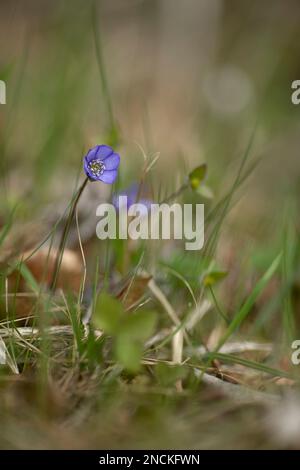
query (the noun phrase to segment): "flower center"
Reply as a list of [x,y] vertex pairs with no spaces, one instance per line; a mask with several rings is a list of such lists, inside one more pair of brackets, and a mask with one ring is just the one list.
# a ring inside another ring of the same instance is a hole
[[97,159],[98,160],[92,160],[88,165],[89,169],[93,175],[93,176],[98,177],[102,175],[105,169],[105,165],[104,164],[101,160]]

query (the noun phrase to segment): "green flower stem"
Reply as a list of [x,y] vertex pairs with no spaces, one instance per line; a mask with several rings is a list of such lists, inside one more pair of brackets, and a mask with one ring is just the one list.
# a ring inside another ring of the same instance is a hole
[[69,214],[62,234],[58,250],[56,257],[50,289],[52,294],[55,290],[59,271],[62,260],[63,254],[70,229],[72,221],[74,217],[75,211],[80,198],[89,180],[90,179],[86,178],[83,183],[78,190],[75,196],[72,204],[70,208]]

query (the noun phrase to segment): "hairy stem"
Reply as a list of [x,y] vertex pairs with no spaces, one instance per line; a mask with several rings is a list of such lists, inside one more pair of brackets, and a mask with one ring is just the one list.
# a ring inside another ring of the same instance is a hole
[[51,284],[50,285],[50,292],[54,292],[56,287],[58,275],[66,243],[67,239],[75,212],[77,205],[85,187],[86,187],[87,183],[90,179],[86,178],[83,183],[78,190],[75,196],[72,204],[70,208],[69,214],[62,234],[55,262],[54,267]]

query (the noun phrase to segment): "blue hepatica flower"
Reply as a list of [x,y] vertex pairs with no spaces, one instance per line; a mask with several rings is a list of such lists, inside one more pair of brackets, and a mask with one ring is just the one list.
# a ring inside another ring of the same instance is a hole
[[120,162],[120,157],[110,146],[104,145],[98,145],[88,151],[88,152],[84,158],[84,170],[90,181],[101,181],[107,184],[112,184],[116,179]]
[[[151,207],[152,200],[144,198],[139,198],[141,199],[137,200],[138,197],[139,187],[136,183],[131,186],[127,189],[114,195],[112,199],[112,202],[117,211],[120,211],[120,209],[125,209],[128,211],[131,206],[136,203],[141,204],[144,206],[145,210],[145,215]],[[126,202],[126,204],[120,204],[120,200],[119,197],[121,196],[125,196],[127,197]]]

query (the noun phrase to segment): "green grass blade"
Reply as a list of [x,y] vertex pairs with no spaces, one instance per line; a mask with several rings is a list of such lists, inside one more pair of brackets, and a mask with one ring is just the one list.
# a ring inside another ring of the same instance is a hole
[[27,284],[32,290],[33,292],[38,294],[40,290],[40,286],[39,285],[32,274],[27,265],[22,262],[20,262],[17,267],[17,268],[22,276],[25,280]]
[[228,362],[238,364],[250,368],[269,374],[275,377],[281,377],[293,379],[292,374],[282,370],[270,367],[264,364],[259,363],[255,361],[251,361],[231,354],[218,353],[214,353],[210,355],[205,356],[209,359],[218,359],[223,362]]
[[14,215],[17,207],[17,205],[15,205],[10,214],[8,220],[1,230],[0,233],[0,247],[6,238],[12,226],[13,220]]
[[245,319],[250,312],[256,300],[264,289],[265,287],[276,271],[282,258],[282,254],[279,254],[272,263],[271,265],[256,285],[251,294],[242,306],[228,327],[225,333],[219,342],[215,352],[217,352],[220,348],[238,328]]

